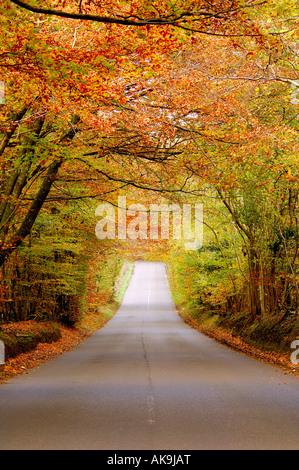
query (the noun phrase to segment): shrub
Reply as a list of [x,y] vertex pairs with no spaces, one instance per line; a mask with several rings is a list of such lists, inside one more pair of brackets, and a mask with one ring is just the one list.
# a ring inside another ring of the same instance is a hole
[[4,325],[0,330],[0,340],[5,344],[5,358],[6,360],[10,358],[15,357],[20,354],[34,350],[39,343],[50,343],[56,341],[61,338],[61,333],[58,324],[49,322],[45,323],[31,322],[25,322],[21,324]]

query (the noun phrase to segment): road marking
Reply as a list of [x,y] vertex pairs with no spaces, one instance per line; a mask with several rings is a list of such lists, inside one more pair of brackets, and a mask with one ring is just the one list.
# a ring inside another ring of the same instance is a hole
[[[148,422],[151,426],[152,425],[156,423],[155,408],[155,403],[153,394],[150,391],[150,393],[147,397],[147,408]],[[144,357],[146,365],[148,376],[148,381],[150,389],[151,391],[153,387],[152,384],[151,371],[146,348],[144,338],[144,332],[142,335],[142,342],[144,353]],[[151,286],[149,285],[147,297],[147,310],[149,310],[150,302]],[[144,319],[143,317],[143,321],[144,323]]]
[[148,395],[147,400],[148,418],[148,423],[151,425],[156,423],[155,408],[154,398],[153,395]]
[[148,359],[147,353],[144,340],[144,335],[142,335],[142,343],[144,351],[144,356],[148,377],[148,384],[150,389],[150,393],[147,396],[147,408],[148,422],[150,425],[155,424],[156,420],[155,413],[155,404],[154,397],[152,393],[153,388],[151,374],[150,365]]

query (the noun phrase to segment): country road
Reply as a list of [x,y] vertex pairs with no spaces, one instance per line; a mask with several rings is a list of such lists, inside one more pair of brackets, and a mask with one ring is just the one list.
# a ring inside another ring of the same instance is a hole
[[0,450],[20,449],[111,450],[141,449],[145,450],[178,449],[182,450],[253,449],[299,449],[299,378],[292,376],[284,375],[281,370],[233,351],[204,336],[185,325],[175,311],[169,289],[164,265],[160,263],[136,262],[131,282],[119,311],[104,327],[71,351],[25,374],[12,379],[0,387]]

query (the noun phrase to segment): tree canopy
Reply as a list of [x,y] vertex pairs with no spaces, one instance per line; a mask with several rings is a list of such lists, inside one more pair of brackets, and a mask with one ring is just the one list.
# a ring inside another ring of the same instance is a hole
[[[131,202],[203,203],[205,210],[205,244],[201,251],[189,254],[195,274],[196,296],[220,312],[248,310],[252,318],[296,310],[298,306],[298,110],[298,14],[296,1],[269,2],[265,1],[121,1],[57,0],[37,1],[4,0],[1,5],[0,65],[1,79],[5,86],[5,101],[0,110],[1,145],[0,262],[5,278],[16,276],[16,257],[23,257],[20,264],[26,272],[29,252],[34,253],[35,263],[40,254],[60,266],[65,285],[66,271],[82,253],[88,258],[97,242],[98,251],[135,253],[139,246],[142,253],[175,253],[181,248],[173,241],[168,243],[140,240],[127,249],[122,243],[96,240],[94,209],[104,200],[116,205],[118,195],[126,195]],[[61,228],[48,240],[54,223]],[[42,240],[47,240],[47,254],[40,249]],[[60,255],[55,241],[61,236]],[[70,255],[68,267],[60,261]]]

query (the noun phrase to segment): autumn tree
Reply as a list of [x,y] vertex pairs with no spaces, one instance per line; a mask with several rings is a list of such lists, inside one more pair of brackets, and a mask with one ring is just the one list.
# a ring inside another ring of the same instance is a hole
[[[198,194],[206,192],[207,202],[213,198],[221,202],[226,212],[216,205],[214,211],[221,219],[212,223],[209,218],[205,227],[213,233],[215,250],[211,250],[208,257],[204,252],[199,257],[197,268],[206,259],[206,271],[201,269],[199,276],[206,276],[201,296],[206,306],[209,302],[220,312],[238,312],[242,309],[248,312],[250,321],[258,319],[273,319],[277,322],[295,313],[298,305],[298,240],[297,217],[298,183],[297,141],[296,56],[294,43],[296,18],[292,9],[286,8],[289,29],[277,41],[275,50],[272,41],[258,49],[252,41],[226,45],[218,44],[218,58],[221,52],[226,59],[220,63],[211,60],[211,48],[208,62],[198,55],[189,61],[189,73],[201,73],[209,84],[209,93],[201,95],[197,106],[193,106],[192,120],[184,119],[177,127],[189,142],[188,154],[183,163],[193,179]],[[230,237],[220,227],[226,224],[235,228]],[[269,23],[276,32],[283,22],[280,16],[280,22]],[[186,96],[186,79],[184,85],[184,104],[188,103]],[[212,271],[215,282],[208,284]],[[210,201],[205,206],[210,207]]]
[[[52,8],[50,3],[42,8],[23,2],[14,2],[6,0],[1,8],[3,35],[1,51],[1,65],[7,92],[7,103],[3,109],[2,134],[2,151],[7,177],[3,179],[2,230],[1,265],[29,233],[58,173],[60,167],[66,160],[75,137],[75,148],[84,147],[84,138],[82,132],[93,128],[95,133],[114,124],[118,118],[114,111],[130,102],[133,94],[147,88],[150,75],[164,75],[172,62],[171,54],[182,49],[182,42],[190,38],[191,30],[213,35],[259,35],[258,29],[247,15],[248,5],[241,3],[203,3],[177,4],[167,3],[158,5],[143,3],[129,6],[125,3],[115,5],[109,2],[99,5],[88,2],[62,2],[63,9]],[[23,197],[26,186],[37,187],[31,183],[42,180],[26,212]],[[20,199],[23,205],[22,220],[10,231],[8,226],[20,205]],[[16,151],[23,156],[17,160],[17,168],[10,167]],[[123,40],[121,26],[126,28],[126,40]],[[61,17],[67,19],[62,24]]]
[[[1,5],[2,29],[0,50],[1,79],[6,85],[6,101],[1,110],[2,156],[1,205],[1,249],[0,264],[4,264],[30,234],[43,209],[56,202],[69,201],[114,201],[119,192],[132,188],[172,200],[191,201],[207,199],[220,201],[243,243],[246,262],[247,293],[253,318],[265,310],[266,279],[273,259],[264,241],[272,239],[280,215],[275,215],[282,192],[285,217],[280,227],[279,248],[285,264],[295,280],[296,248],[293,235],[286,239],[286,226],[294,223],[297,192],[288,186],[287,174],[293,157],[290,147],[294,145],[292,104],[284,105],[283,121],[277,126],[274,119],[265,119],[265,107],[275,116],[277,105],[266,95],[272,90],[279,95],[282,104],[287,99],[290,82],[296,80],[293,29],[293,20],[283,21],[280,11],[275,22],[271,21],[270,6],[253,2],[129,2],[47,1],[40,7],[36,2],[7,0]],[[285,151],[289,152],[290,165],[280,160]],[[281,288],[289,292],[284,279]],[[287,193],[292,199],[287,207]],[[264,221],[268,222],[266,239]],[[262,199],[266,187],[267,198]]]

